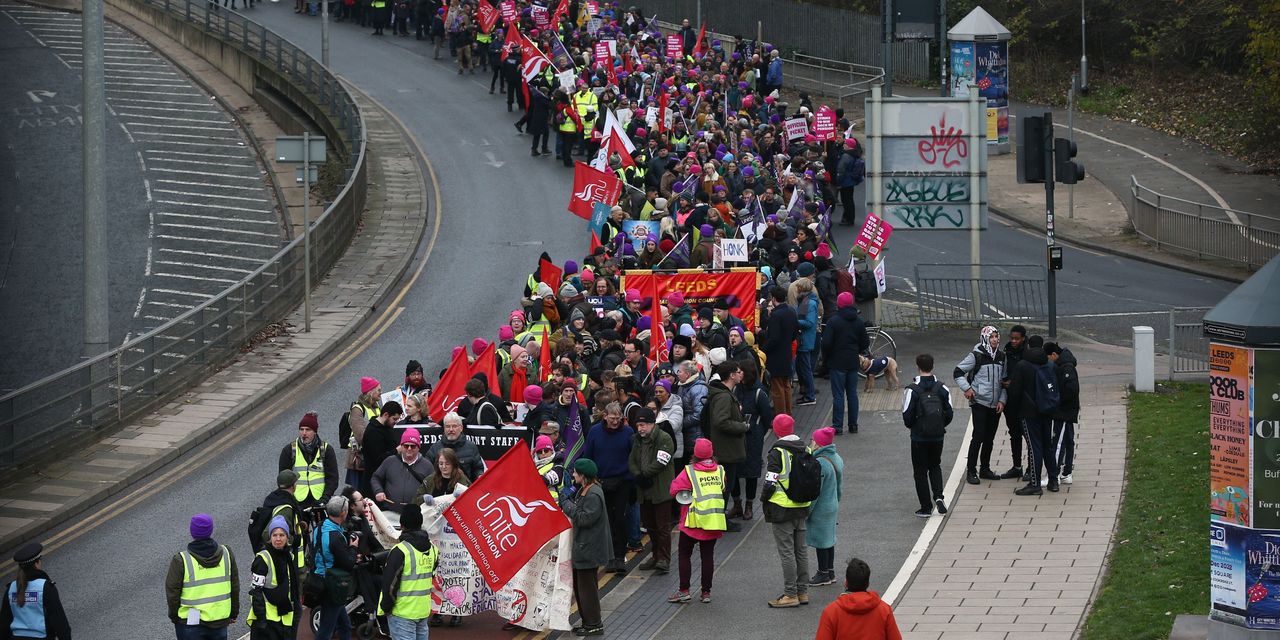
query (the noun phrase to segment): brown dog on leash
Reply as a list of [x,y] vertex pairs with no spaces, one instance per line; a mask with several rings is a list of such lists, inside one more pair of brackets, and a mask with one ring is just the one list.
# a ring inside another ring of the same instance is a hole
[[874,359],[859,355],[859,364],[861,372],[866,376],[864,391],[869,391],[873,390],[875,377],[882,376],[886,381],[886,389],[890,391],[897,390],[900,386],[898,375],[898,365],[895,358],[887,356],[880,356]]

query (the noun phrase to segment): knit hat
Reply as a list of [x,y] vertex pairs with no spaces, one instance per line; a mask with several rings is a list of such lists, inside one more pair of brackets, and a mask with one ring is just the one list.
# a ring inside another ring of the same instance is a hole
[[815,272],[815,268],[813,264],[809,262],[802,262],[797,268],[797,272],[800,276],[805,277],[813,275]]
[[571,282],[564,282],[560,288],[559,293],[561,296],[570,297],[576,296],[578,292],[576,288]]
[[479,356],[489,345],[488,341],[481,338],[475,338],[471,344],[471,349],[474,355]]
[[211,538],[214,528],[214,522],[212,516],[205,514],[197,514],[191,518],[189,528],[190,535],[195,540]]
[[641,292],[635,288],[629,288],[625,290],[625,298],[626,302],[640,302],[642,298]]
[[693,454],[696,459],[705,460],[711,459],[714,455],[714,449],[713,444],[709,439],[703,438],[698,438],[694,445]]
[[655,198],[654,206],[657,211],[666,211],[668,204],[668,200],[665,198],[658,197],[660,198]]
[[413,505],[408,505],[406,509],[402,512],[400,519],[400,526],[402,531],[418,531],[422,528],[424,519],[420,507]]
[[714,236],[714,229],[711,225],[707,224],[700,225],[699,232],[703,238],[710,238]]
[[300,420],[298,425],[300,429],[304,427],[318,432],[318,421],[317,414],[313,412],[307,412]]
[[815,431],[812,436],[814,443],[820,447],[828,446],[834,441],[835,431],[834,427],[824,427]]
[[585,315],[580,307],[575,306],[572,310],[569,318],[570,322],[578,320],[585,320]]
[[673,291],[668,294],[666,299],[668,303],[675,307],[679,307],[684,305],[684,296],[682,292],[677,290],[678,291]]
[[277,529],[281,529],[285,532],[287,541],[291,541],[292,537],[290,527],[283,515],[276,515],[268,522],[267,531],[268,536]]
[[519,319],[524,320],[524,312],[519,309],[510,312],[508,318],[508,322],[514,319]]
[[598,468],[596,463],[590,459],[586,458],[580,458],[573,463],[573,470],[586,477],[593,478],[598,477]]
[[854,138],[847,138],[844,143],[844,147],[847,149],[856,149],[858,145],[858,141]]
[[415,360],[410,360],[407,364],[405,373],[406,377],[416,372],[423,372],[423,367],[419,361]]
[[665,254],[670,252],[674,249],[675,245],[674,241],[669,238],[665,238],[660,241],[659,246],[659,250]]
[[656,387],[661,387],[670,394],[672,385],[670,381],[665,379],[658,379],[655,384]]
[[772,422],[772,429],[776,437],[780,438],[794,434],[794,419],[790,415],[783,413],[779,413],[774,418]]
[[593,271],[589,269],[584,269],[580,276],[581,281],[585,283],[595,282],[594,281],[596,277]]
[[510,349],[510,354],[513,360],[517,359],[521,355],[526,354],[526,349],[518,344],[513,344]]
[[742,327],[734,326],[729,329],[729,335],[736,334],[741,338],[745,338],[745,333]]
[[636,327],[637,331],[642,332],[651,330],[652,326],[652,318],[647,315],[640,317],[636,322]]
[[727,353],[725,347],[716,347],[708,350],[708,359],[711,365],[714,366],[721,364],[727,360]]
[[712,320],[714,316],[714,313],[711,307],[707,306],[702,306],[697,309],[697,316],[699,319]]
[[829,247],[827,243],[824,242],[819,244],[815,252],[815,256],[822,258],[831,258],[831,252]]
[[399,444],[402,445],[408,444],[421,445],[421,437],[419,432],[416,428],[410,427],[405,430],[401,436]]
[[465,354],[465,348],[462,346],[456,346],[451,350],[450,361],[456,358],[460,355]]
[[300,477],[296,472],[291,469],[283,469],[277,475],[277,488],[288,488],[293,487]]
[[360,391],[362,395],[372,391],[380,386],[380,382],[375,378],[366,376],[361,378],[360,383]]
[[679,336],[684,337],[692,338],[696,336],[696,332],[693,327],[687,324],[682,324],[679,328]]
[[536,290],[536,294],[538,298],[554,297],[555,293],[547,283],[538,282]]
[[844,308],[852,306],[854,303],[854,296],[849,292],[841,292],[837,297],[837,308]]
[[535,439],[534,452],[554,449],[554,446],[550,437],[546,435],[540,435]]
[[498,335],[500,342],[514,339],[514,330],[508,325],[504,325],[499,328]]
[[642,423],[651,424],[655,422],[656,418],[655,414],[652,409],[646,407],[637,409],[632,417],[632,422],[633,426]]
[[522,395],[525,403],[535,405],[541,403],[543,398],[543,394],[541,386],[536,384],[528,384],[523,391]]
[[578,265],[576,261],[572,260],[566,260],[564,264],[563,271],[565,277],[578,273]]

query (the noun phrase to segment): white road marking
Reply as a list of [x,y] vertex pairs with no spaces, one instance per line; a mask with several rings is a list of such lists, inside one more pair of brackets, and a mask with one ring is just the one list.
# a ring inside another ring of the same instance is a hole
[[199,98],[202,94],[190,92],[170,92],[150,90],[133,90],[114,87],[108,84],[106,91],[110,93],[121,93],[136,94],[158,96],[170,96],[186,98]]
[[[214,182],[195,182],[161,179],[157,179],[157,183],[204,187],[222,189],[236,189],[244,191],[257,192],[261,192],[264,186],[260,184],[250,186],[221,184]],[[255,178],[245,178],[256,181],[259,179]]]
[[[261,176],[247,176],[232,174],[206,172],[204,171],[195,171],[175,169],[167,169],[157,168],[152,171],[167,173],[185,174],[202,176],[207,177],[223,177],[237,179],[259,181]],[[177,182],[180,184],[189,184],[201,186],[207,183],[202,182],[197,183],[187,182]]]
[[[195,152],[190,152],[163,150],[148,150],[147,153],[154,156],[161,155],[171,155],[194,156],[205,158],[209,157],[231,159],[244,159],[247,155],[225,155],[205,153]],[[179,160],[169,160],[176,162],[183,162]]]
[[164,293],[174,295],[182,295],[201,298],[204,299],[210,299],[214,297],[214,294],[209,294],[161,288],[155,288],[151,290],[158,293]]
[[215,282],[230,284],[235,284],[240,280],[213,277],[209,276],[198,276],[158,272],[153,275],[156,277],[165,277],[189,280]]
[[[229,196],[196,192],[190,192],[174,190],[160,189],[156,189],[157,192],[201,198],[211,198],[233,200],[251,202],[261,202],[266,203],[270,202],[264,198],[255,198],[239,196]],[[208,205],[197,203],[191,203],[200,206],[208,206]]]
[[[237,138],[231,137],[222,137],[205,134],[181,134],[160,132],[138,131],[138,135],[179,138],[187,138],[203,140],[213,140],[230,141]],[[157,142],[154,140],[149,140],[149,142]]]
[[258,172],[257,166],[253,164],[241,163],[231,163],[209,162],[200,161],[151,157],[152,162],[163,162],[189,164],[219,167],[251,169]]
[[221,144],[210,142],[191,142],[175,140],[155,139],[148,139],[143,142],[150,145],[159,144],[188,146],[239,149],[245,148],[243,143],[233,145],[231,144]]
[[191,305],[187,304],[183,304],[166,302],[161,302],[152,300],[148,300],[145,304],[149,305],[162,306],[167,307],[171,307],[183,309],[190,309]]
[[177,106],[203,107],[207,109],[211,108],[209,104],[204,102],[184,102],[169,100],[149,100],[147,99],[122,97],[113,99],[114,102],[138,102],[152,104],[170,105],[170,107]]
[[158,251],[162,253],[171,253],[183,255],[189,255],[241,261],[261,264],[265,260],[261,258],[249,257],[199,251],[184,250],[168,248],[162,248]]
[[166,261],[162,260],[155,263],[158,264],[199,268],[220,270],[248,274],[253,272],[252,270],[233,267],[221,266],[200,263],[196,263],[177,261]]
[[251,231],[204,225],[198,225],[162,222],[157,225],[161,227],[180,229],[187,229],[209,231],[269,238],[279,238],[279,233],[272,233]]
[[269,244],[228,240],[222,239],[198,238],[161,234],[159,234],[155,237],[163,239],[194,242],[202,245],[215,244],[222,244],[240,246],[261,247],[271,249],[278,249],[280,244]]
[[211,131],[227,133],[236,133],[229,123],[220,123],[224,126],[216,127],[180,125],[161,123],[133,122],[126,123],[131,126],[155,128],[160,129],[190,130],[199,131]]
[[[185,113],[196,115],[215,115],[221,112],[219,110],[208,108],[202,111],[198,109],[184,109],[168,107],[156,107],[128,104],[130,105],[120,105],[120,109],[176,112]],[[120,98],[115,98],[113,102],[127,101],[133,102],[136,100],[128,100]],[[131,114],[121,111],[121,115],[131,115]]]
[[178,117],[142,114],[136,114],[122,111],[118,114],[124,117],[150,119],[154,119],[172,121],[205,123],[212,124],[222,124],[230,126],[229,122],[217,120],[210,120],[194,119],[186,117]]

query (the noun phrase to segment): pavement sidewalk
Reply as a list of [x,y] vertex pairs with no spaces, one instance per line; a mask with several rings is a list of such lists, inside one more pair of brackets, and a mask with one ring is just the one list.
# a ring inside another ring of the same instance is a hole
[[[228,430],[248,428],[274,394],[315,371],[315,366],[336,352],[378,308],[411,264],[427,221],[428,183],[423,161],[404,130],[381,106],[349,86],[364,112],[368,139],[368,196],[361,226],[345,255],[313,287],[312,332],[304,333],[301,307],[284,320],[280,334],[265,339],[193,389],[145,417],[139,418],[96,442],[72,445],[61,456],[6,474],[0,482],[0,558],[20,544],[87,511],[104,500],[123,493],[169,463],[194,452],[202,444]],[[182,46],[107,7],[107,16],[139,34],[232,105],[253,105],[252,97],[234,92],[235,84]],[[257,125],[268,130],[271,125],[264,115]],[[255,127],[255,136],[273,135]]]
[[[1014,480],[990,481],[963,487],[935,538],[907,587],[895,595],[895,615],[904,638],[911,640],[960,640],[969,639],[1068,640],[1075,637],[1102,582],[1124,488],[1127,416],[1127,383],[1131,375],[1129,349],[1086,343],[1071,346],[1080,363],[1082,408],[1077,435],[1073,484],[1039,497],[1014,496],[1013,490],[1023,483]],[[1008,439],[1002,427],[992,462],[1003,470],[1009,464]]]

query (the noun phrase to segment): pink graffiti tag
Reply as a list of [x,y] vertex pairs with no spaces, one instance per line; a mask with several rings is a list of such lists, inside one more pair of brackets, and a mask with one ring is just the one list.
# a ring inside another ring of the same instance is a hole
[[[931,126],[931,139],[923,140],[918,143],[918,151],[921,158],[926,164],[935,165],[940,159],[944,168],[961,165],[961,158],[967,157],[968,147],[964,131],[956,127],[948,127],[943,114],[938,126]],[[954,149],[955,159],[950,155]]]

